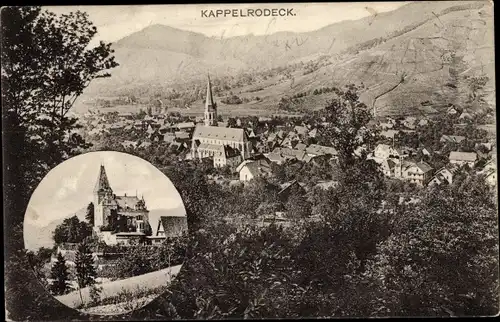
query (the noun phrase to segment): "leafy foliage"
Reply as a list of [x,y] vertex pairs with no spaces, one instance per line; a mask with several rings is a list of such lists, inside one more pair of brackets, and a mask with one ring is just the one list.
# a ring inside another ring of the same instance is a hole
[[88,223],[79,220],[76,215],[69,218],[64,219],[63,223],[57,226],[53,234],[53,238],[56,244],[65,243],[79,243],[83,241],[88,237],[92,235],[92,227]]
[[93,202],[90,202],[87,207],[86,215],[86,219],[90,225],[91,226],[95,225],[94,224],[94,206]]

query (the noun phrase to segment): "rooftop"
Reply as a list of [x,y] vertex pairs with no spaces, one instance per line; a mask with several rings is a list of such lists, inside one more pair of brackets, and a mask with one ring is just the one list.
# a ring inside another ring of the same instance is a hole
[[243,142],[245,138],[245,133],[243,129],[239,128],[230,128],[209,126],[197,125],[193,135],[193,139],[205,138],[206,139],[216,139],[234,141],[239,142]]

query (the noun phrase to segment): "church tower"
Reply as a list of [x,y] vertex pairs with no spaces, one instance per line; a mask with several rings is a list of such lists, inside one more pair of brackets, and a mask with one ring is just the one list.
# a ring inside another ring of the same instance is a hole
[[207,91],[205,104],[204,121],[205,126],[217,126],[217,107],[213,99],[211,84],[209,74],[208,77]]
[[105,224],[105,212],[104,208],[106,201],[111,200],[113,196],[113,192],[111,188],[106,174],[105,167],[101,164],[99,173],[95,187],[93,192],[94,196],[94,226],[97,227]]

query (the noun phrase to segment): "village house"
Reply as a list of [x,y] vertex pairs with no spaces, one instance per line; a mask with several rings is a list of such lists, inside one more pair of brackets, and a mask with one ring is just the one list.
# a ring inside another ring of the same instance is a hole
[[484,151],[489,152],[492,150],[492,144],[488,142],[484,143],[476,143],[474,149],[477,150],[483,149]]
[[249,181],[257,177],[269,177],[272,175],[272,171],[270,162],[266,161],[266,159],[260,159],[255,161],[250,160],[246,160],[238,166],[236,170],[239,174],[240,181]]
[[296,190],[299,194],[304,195],[307,193],[306,185],[303,183],[299,182],[296,180],[292,180],[292,181],[284,183],[280,185],[281,189],[278,193],[278,198],[279,198],[281,202],[286,203],[288,200],[292,191]]
[[187,220],[187,216],[161,216],[158,221],[157,227],[155,235],[147,237],[148,243],[153,245],[157,244],[161,244],[165,239],[170,238],[177,238],[183,235],[188,229]]
[[175,134],[170,132],[168,132],[163,135],[163,142],[170,144],[175,141]]
[[295,159],[301,161],[303,161],[305,156],[306,156],[306,152],[297,150],[291,148],[279,147],[280,148],[275,148],[273,151],[274,154],[278,154],[282,156],[287,160],[290,160]]
[[471,114],[467,112],[463,112],[459,117],[459,119],[464,120],[473,120],[473,116]]
[[375,158],[385,159],[392,158],[399,158],[399,152],[395,149],[389,145],[385,144],[378,144],[375,148],[373,154]]
[[307,145],[303,143],[299,142],[301,143],[297,143],[294,147],[295,150],[301,151],[305,151],[307,149]]
[[397,130],[385,130],[380,133],[380,136],[385,137],[383,138],[394,140],[395,136],[400,132]]
[[408,117],[404,119],[402,123],[403,125],[404,126],[409,129],[413,129],[412,130],[416,128],[416,122],[418,120],[414,117]]
[[[242,158],[239,152],[235,149],[229,146],[225,145],[212,145],[215,149],[213,156],[213,164],[215,168],[219,168],[227,166],[231,167],[233,169],[242,162]],[[207,150],[211,149],[207,146]]]
[[308,133],[309,129],[307,127],[303,126],[295,126],[294,129],[295,133],[296,133],[300,136],[306,136]]
[[443,135],[440,140],[441,143],[454,143],[458,144],[464,140],[467,139],[463,136],[447,135]]
[[497,182],[497,172],[496,155],[494,158],[487,162],[483,168],[479,173],[485,175],[485,179],[487,183],[488,184],[493,187],[496,186]]
[[453,183],[453,179],[459,168],[457,165],[454,165],[450,164],[438,170],[428,184],[429,186],[445,184],[451,185]]
[[381,122],[379,126],[381,126],[379,127],[385,130],[387,129],[391,129],[395,126],[394,125],[393,123],[385,122]]
[[[422,161],[417,163],[411,161],[407,161],[403,160],[403,161],[397,163],[393,168],[394,173],[394,177],[397,178],[414,183],[418,185],[423,186],[427,184],[431,180],[432,176],[433,168],[428,164]],[[383,172],[386,173],[386,171]]]
[[124,148],[135,148],[137,146],[137,142],[126,140],[121,143]]
[[395,175],[395,168],[397,164],[396,162],[390,159],[374,159],[379,165],[381,169],[385,176],[390,177],[394,177]]
[[279,165],[283,164],[283,163],[288,159],[279,152],[279,149],[277,153],[273,152],[266,154],[266,156],[270,161]]
[[453,164],[461,165],[465,165],[466,164],[471,167],[474,166],[477,160],[477,154],[473,152],[467,152],[451,151],[449,157],[449,162]]
[[338,156],[338,153],[336,149],[332,147],[325,146],[314,144],[312,144],[307,147],[305,151],[310,157],[314,157],[324,155],[330,155],[334,158]]
[[313,129],[309,131],[308,136],[312,138],[316,138],[318,130],[316,129],[318,128],[313,128]]
[[429,124],[429,120],[427,119],[422,119],[418,122],[418,126],[422,127],[427,125]]
[[423,147],[421,150],[421,153],[426,156],[431,157],[433,153],[432,149],[431,149],[427,147]]
[[190,134],[188,132],[182,131],[177,131],[174,133],[176,141],[181,142],[186,142],[190,140]]
[[458,113],[457,109],[456,109],[452,106],[450,106],[447,110],[447,114],[450,115],[456,115]]
[[178,131],[192,132],[196,126],[194,123],[195,122],[181,122],[183,123],[179,123],[172,126],[175,129],[180,130]]
[[334,180],[329,180],[331,181],[320,181],[314,186],[323,190],[328,190],[332,188],[334,188],[338,186],[338,181]]
[[158,131],[153,131],[155,132],[151,134],[149,138],[152,141],[158,142],[163,141],[164,135],[162,134]]

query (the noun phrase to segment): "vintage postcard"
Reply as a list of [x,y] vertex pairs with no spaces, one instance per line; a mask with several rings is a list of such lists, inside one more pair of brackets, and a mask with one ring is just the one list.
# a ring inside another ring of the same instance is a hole
[[499,311],[499,264],[494,23],[493,1],[413,1],[405,2],[381,2],[1,7],[1,40],[6,320],[14,321],[328,318],[497,316]]

